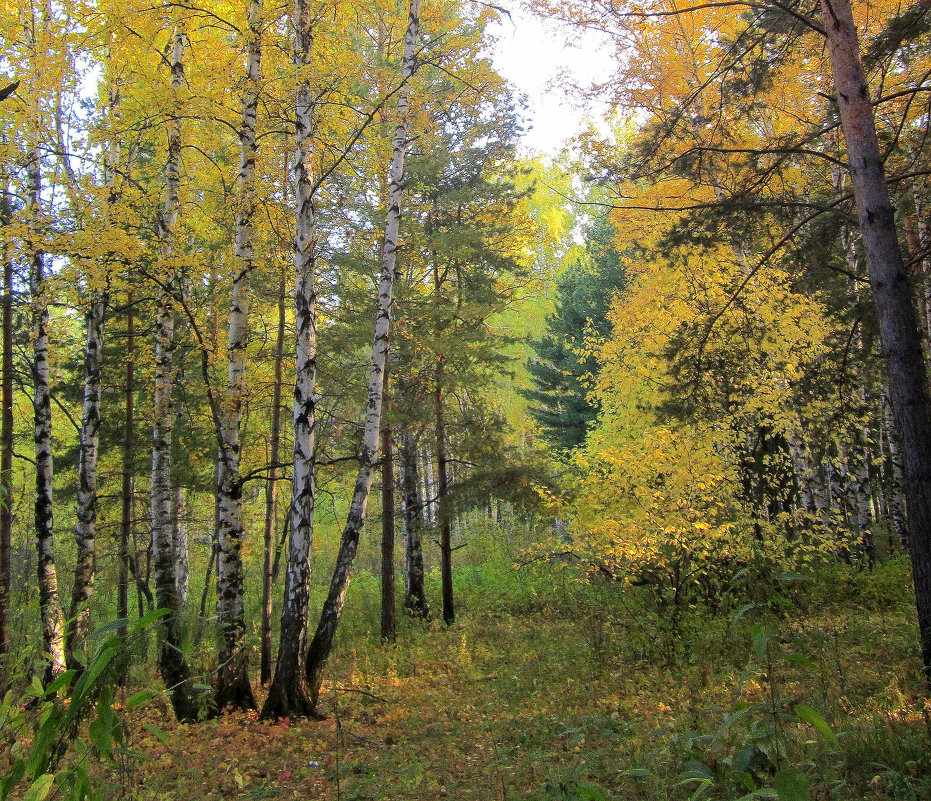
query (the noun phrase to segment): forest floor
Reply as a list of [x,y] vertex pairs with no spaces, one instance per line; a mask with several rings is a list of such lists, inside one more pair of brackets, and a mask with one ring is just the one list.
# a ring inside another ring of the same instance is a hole
[[325,721],[260,722],[255,714],[231,714],[193,726],[172,723],[167,705],[155,703],[131,721],[128,747],[140,753],[121,780],[124,797],[139,799],[418,799],[574,801],[612,799],[772,798],[787,801],[810,799],[931,799],[931,723],[917,688],[915,640],[905,569],[895,564],[868,581],[853,571],[833,574],[821,587],[788,592],[782,602],[792,613],[755,610],[713,618],[677,636],[653,629],[655,618],[618,587],[555,586],[549,596],[532,580],[505,604],[473,592],[454,627],[406,622],[395,645],[382,645],[363,628],[350,626],[331,666],[323,700]]

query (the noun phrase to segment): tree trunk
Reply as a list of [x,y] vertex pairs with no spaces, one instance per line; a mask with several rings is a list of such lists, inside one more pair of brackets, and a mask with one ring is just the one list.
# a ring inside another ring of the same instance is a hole
[[241,551],[243,535],[242,510],[242,485],[240,476],[242,403],[245,389],[246,369],[245,351],[248,338],[250,291],[250,276],[255,267],[253,237],[253,218],[256,204],[255,193],[256,122],[261,76],[262,0],[250,0],[248,11],[247,82],[243,92],[240,130],[240,163],[238,177],[238,206],[235,241],[236,261],[229,325],[227,356],[228,375],[224,418],[222,422],[217,501],[218,560],[217,611],[222,634],[217,685],[217,706],[251,709],[256,706],[248,675],[248,652],[245,646],[244,578]]
[[451,522],[451,510],[449,506],[448,487],[446,442],[442,384],[443,370],[442,357],[437,366],[436,382],[434,392],[435,415],[437,494],[438,517],[440,532],[442,600],[444,622],[449,626],[455,622],[452,569]]
[[901,457],[901,451],[895,427],[892,410],[887,398],[883,397],[883,421],[888,444],[891,479],[891,487],[889,503],[890,519],[899,544],[904,551],[909,551],[910,547],[909,543],[910,537],[905,513],[906,505],[904,498],[904,473]]
[[277,515],[277,487],[280,435],[283,347],[286,321],[285,310],[285,274],[282,269],[279,282],[277,336],[276,340],[272,413],[269,459],[270,464],[266,486],[265,499],[266,503],[264,531],[263,592],[263,605],[261,635],[261,683],[266,686],[271,679],[272,661],[272,618],[273,610],[272,589],[274,577],[274,538]]
[[338,624],[343,610],[352,567],[365,517],[367,502],[379,449],[379,438],[397,249],[404,184],[404,164],[408,143],[409,81],[416,67],[416,46],[419,35],[420,0],[410,0],[402,66],[402,80],[405,85],[399,100],[390,171],[390,183],[385,234],[382,251],[382,266],[378,289],[378,305],[372,349],[360,466],[328,593],[307,658],[307,675],[314,709],[317,705],[324,670],[332,648]]
[[872,105],[859,51],[857,32],[848,0],[820,0],[841,123],[844,133],[872,294],[887,373],[889,397],[904,458],[905,493],[908,509],[913,577],[925,678],[931,681],[931,422],[919,325],[914,309],[908,278],[899,247],[893,211],[885,180],[883,163],[877,139]]
[[174,297],[177,281],[171,262],[174,256],[176,231],[180,202],[179,196],[181,141],[181,103],[179,95],[184,85],[184,52],[187,37],[179,26],[174,32],[171,55],[171,85],[174,96],[174,109],[168,121],[168,157],[166,167],[166,200],[158,221],[159,256],[168,277],[158,293],[155,326],[155,360],[151,497],[152,557],[154,564],[156,601],[159,608],[168,610],[162,622],[158,664],[164,681],[170,692],[175,715],[181,721],[194,721],[197,716],[196,698],[189,682],[190,671],[184,656],[177,589],[176,556],[173,545],[171,463],[171,445],[174,420],[172,397],[172,376],[174,345]]
[[392,435],[392,430],[388,417],[390,370],[390,352],[386,358],[384,373],[383,401],[381,427],[382,531],[381,556],[381,636],[384,641],[395,641],[396,635],[395,567],[394,562],[395,538],[394,503],[394,481]]
[[421,534],[422,513],[417,468],[417,447],[407,424],[400,428],[400,448],[402,479],[402,496],[404,523],[404,569],[405,591],[404,607],[411,615],[426,619],[430,616],[426,597],[424,578],[424,565]]
[[66,640],[66,654],[68,665],[76,665],[79,661],[75,655],[75,650],[82,647],[89,633],[90,621],[89,603],[92,596],[96,570],[97,467],[99,444],[102,356],[104,316],[109,294],[105,289],[91,289],[91,301],[86,313],[85,381],[80,434],[80,450],[77,491],[77,519],[75,538],[77,554],[69,615],[69,625]]
[[[293,412],[293,464],[292,497],[289,515],[290,534],[278,653],[275,672],[262,713],[265,718],[312,715],[314,710],[305,673],[307,625],[315,495],[316,354],[315,217],[311,168],[314,127],[314,91],[306,77],[298,87],[295,100],[296,155],[293,163],[296,215],[294,254],[297,282],[295,295],[296,369]],[[294,29],[294,63],[306,71],[312,60],[313,35],[310,0],[296,0],[292,22]]]
[[[2,372],[0,408],[0,506],[0,656],[9,652],[9,604],[11,585],[12,479],[13,431],[13,311],[12,299],[13,285],[13,265],[8,243],[4,240],[3,267],[2,326]],[[0,226],[9,226],[12,216],[8,186],[4,185],[3,194],[0,198]],[[5,692],[6,687],[0,687],[0,692]]]
[[[187,513],[183,488],[179,484],[175,484],[172,489],[172,545],[174,557],[175,590],[180,609],[187,607],[189,590],[190,568],[189,541],[187,523]],[[176,426],[180,421],[180,414],[176,418]]]
[[54,551],[53,526],[53,473],[51,401],[49,385],[48,340],[49,315],[44,256],[40,243],[42,223],[40,219],[41,197],[41,156],[39,140],[38,98],[31,136],[29,160],[27,164],[27,194],[29,225],[30,286],[32,298],[33,363],[32,368],[36,473],[34,516],[38,562],[39,602],[43,633],[44,653],[47,660],[45,679],[48,683],[65,669],[64,636],[64,620],[59,597]]
[[[117,599],[117,616],[122,619],[128,618],[129,566],[130,562],[130,544],[132,540],[134,436],[134,373],[135,369],[134,314],[134,296],[130,290],[127,297],[127,325],[124,388],[124,424],[122,453],[121,510]],[[125,637],[125,627],[120,632]]]

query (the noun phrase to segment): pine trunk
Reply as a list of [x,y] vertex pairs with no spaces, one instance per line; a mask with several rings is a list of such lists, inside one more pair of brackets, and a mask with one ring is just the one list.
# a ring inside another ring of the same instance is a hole
[[402,66],[402,80],[405,85],[398,103],[398,120],[395,130],[389,176],[390,183],[385,234],[382,251],[382,267],[378,287],[378,306],[372,350],[360,465],[328,593],[307,657],[307,675],[314,709],[317,705],[324,670],[332,648],[336,632],[343,610],[351,573],[365,516],[367,503],[379,450],[382,404],[387,358],[395,269],[404,185],[404,165],[408,143],[409,81],[416,67],[416,46],[419,36],[420,0],[410,0]]
[[857,32],[848,0],[820,0],[842,129],[844,133],[872,294],[887,371],[888,393],[904,458],[905,493],[908,509],[913,577],[922,654],[926,678],[931,682],[931,423],[920,329],[913,305],[912,294],[895,227],[894,211],[889,198],[868,87],[860,56]]
[[422,509],[417,467],[417,453],[416,444],[408,426],[403,424],[400,431],[400,459],[402,475],[402,497],[404,528],[404,573],[405,589],[404,608],[411,615],[425,619],[429,618],[429,609],[426,598],[424,575],[424,564],[421,534]]
[[438,365],[434,393],[435,417],[437,492],[438,519],[440,531],[442,602],[443,610],[443,618],[446,625],[452,625],[455,621],[452,568],[451,523],[451,512],[448,495],[447,459],[443,392],[442,388],[443,364],[441,359]]

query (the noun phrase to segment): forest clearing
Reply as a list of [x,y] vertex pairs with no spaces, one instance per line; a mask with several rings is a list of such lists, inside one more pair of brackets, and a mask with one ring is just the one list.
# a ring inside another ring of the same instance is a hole
[[[931,4],[817,0],[522,1],[346,0],[8,0],[0,17],[0,379],[0,801],[241,798],[814,801],[931,798],[931,150]],[[533,58],[577,132],[545,154],[527,149],[527,130],[545,116],[502,65],[518,61],[521,24],[547,32]],[[610,65],[593,84],[581,78],[585,50],[597,47]],[[575,47],[579,74],[555,64]]]

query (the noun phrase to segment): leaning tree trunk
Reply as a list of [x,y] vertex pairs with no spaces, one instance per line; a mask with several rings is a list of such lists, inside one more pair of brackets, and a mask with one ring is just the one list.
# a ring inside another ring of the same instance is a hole
[[842,128],[846,142],[855,198],[866,256],[871,292],[879,327],[880,339],[887,370],[888,394],[904,459],[905,493],[909,519],[911,559],[922,654],[926,679],[931,683],[931,418],[919,324],[914,310],[908,276],[899,247],[893,209],[886,186],[883,162],[877,139],[873,109],[860,55],[857,32],[848,0],[820,0]]
[[99,444],[102,356],[104,318],[108,292],[104,289],[91,289],[91,301],[86,313],[85,376],[84,396],[79,440],[80,444],[77,491],[77,521],[75,535],[77,553],[69,616],[69,626],[66,639],[66,657],[70,666],[79,664],[74,651],[86,641],[90,624],[90,604],[96,572],[95,549],[97,506],[97,467]]
[[171,465],[171,446],[174,417],[172,398],[172,378],[174,343],[174,309],[177,280],[172,262],[175,252],[176,229],[180,206],[181,106],[179,95],[184,85],[184,54],[186,39],[184,31],[179,27],[174,32],[171,56],[171,85],[174,96],[174,108],[168,123],[168,157],[166,167],[166,200],[158,221],[159,255],[167,277],[158,294],[155,327],[155,356],[151,499],[152,544],[157,605],[168,612],[162,620],[158,665],[164,681],[170,692],[175,715],[180,721],[194,721],[197,716],[196,698],[189,681],[190,671],[184,656],[177,590],[176,555],[173,540]]
[[410,0],[402,66],[402,81],[405,85],[398,103],[398,120],[395,130],[389,176],[390,180],[386,227],[382,251],[382,265],[378,288],[378,305],[371,359],[360,465],[328,593],[307,657],[307,674],[314,710],[318,702],[324,670],[331,651],[348,589],[351,571],[357,550],[378,453],[384,381],[387,359],[393,288],[404,183],[404,164],[408,144],[409,90],[408,84],[416,66],[416,44],[419,37],[420,0]]
[[[293,163],[296,213],[294,256],[297,279],[295,296],[296,368],[293,413],[293,453],[292,496],[289,517],[290,534],[278,652],[274,677],[262,713],[265,718],[311,715],[314,711],[305,672],[311,553],[315,502],[315,448],[316,322],[314,185],[311,170],[314,126],[314,92],[306,77],[299,86],[295,98],[296,155]],[[293,14],[295,63],[306,71],[312,59],[313,33],[310,0],[296,0]]]
[[219,556],[217,582],[217,612],[222,634],[216,698],[218,708],[253,709],[255,704],[248,674],[248,653],[245,642],[244,581],[241,551],[243,535],[242,510],[242,484],[240,475],[242,403],[245,389],[250,287],[250,274],[254,270],[253,221],[255,202],[256,121],[261,79],[261,53],[262,0],[250,0],[248,12],[247,81],[243,92],[240,130],[240,163],[238,177],[238,206],[235,241],[236,260],[229,325],[227,356],[228,377],[218,467],[217,522]]
[[[2,379],[0,385],[0,480],[0,554],[0,656],[9,652],[9,604],[11,585],[12,482],[13,429],[13,264],[8,242],[4,240],[2,304]],[[4,185],[0,205],[0,226],[8,226],[13,218],[9,195],[9,187]],[[0,692],[5,692],[6,686],[0,686]]]
[[272,615],[273,611],[272,588],[274,576],[274,545],[275,523],[277,519],[277,485],[280,442],[282,367],[284,336],[286,322],[285,307],[285,275],[282,269],[279,282],[278,303],[278,318],[275,355],[271,430],[269,452],[269,468],[265,491],[265,506],[263,570],[263,593],[261,635],[261,657],[260,680],[263,685],[267,685],[271,679],[272,661]]
[[404,608],[409,614],[425,619],[429,618],[429,609],[426,598],[424,576],[424,565],[421,534],[422,509],[417,471],[417,447],[408,425],[404,424],[400,430],[400,457],[402,476],[402,497],[404,528],[404,575],[405,587]]

